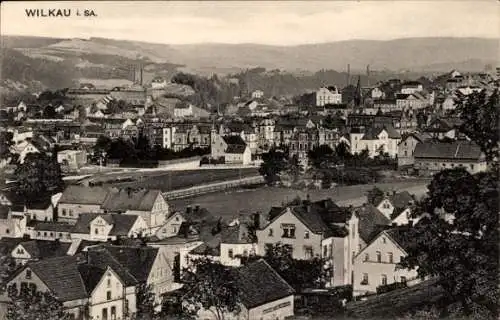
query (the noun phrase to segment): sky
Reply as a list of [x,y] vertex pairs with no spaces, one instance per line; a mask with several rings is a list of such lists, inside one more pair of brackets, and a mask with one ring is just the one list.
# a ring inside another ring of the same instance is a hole
[[[445,36],[450,37],[477,37],[500,38],[500,1],[493,0],[473,1],[466,0],[442,1],[371,1],[250,1],[246,2],[226,1],[145,2],[141,1],[57,2],[2,2],[1,7],[1,35],[16,35],[76,38],[103,37],[107,38],[173,44],[212,43],[254,43],[274,45],[290,45],[318,43],[356,39],[385,40],[400,38]],[[26,9],[60,9],[71,9],[71,17],[26,17]],[[83,17],[83,10],[92,10],[97,16]],[[80,11],[81,16],[76,16],[76,10]]]

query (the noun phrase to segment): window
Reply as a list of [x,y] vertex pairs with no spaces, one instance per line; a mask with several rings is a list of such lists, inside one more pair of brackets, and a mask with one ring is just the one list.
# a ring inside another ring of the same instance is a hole
[[364,257],[364,261],[369,261],[369,254],[367,253],[365,253]]
[[111,308],[111,319],[114,320],[116,319],[116,308],[117,307],[113,306]]
[[271,228],[270,227],[268,235],[269,237],[273,237],[273,229]]
[[403,256],[399,256],[399,263],[402,263],[404,258]]
[[107,291],[106,296],[107,300],[111,300],[111,291]]
[[172,230],[173,230],[173,233],[177,233],[177,227],[174,226]]
[[305,231],[304,235],[304,239],[309,239],[309,231]]
[[27,279],[31,279],[32,275],[32,273],[30,269],[28,269],[26,270],[26,274],[25,278]]
[[312,246],[304,246],[304,255],[306,259],[312,259],[314,255],[314,254]]
[[353,264],[354,264],[355,252],[356,251],[352,251],[351,262]]
[[111,286],[111,279],[108,278],[107,281],[107,287],[110,288]]
[[24,252],[25,251],[21,248],[18,248],[17,250],[17,254],[23,254]]
[[100,232],[98,232],[98,228],[95,228],[95,233],[96,235]]
[[472,163],[470,166],[471,170],[474,170],[474,165]]
[[363,275],[361,283],[363,285],[367,285],[369,282],[368,274],[367,273],[363,273]]
[[381,284],[383,285],[387,285],[387,276],[384,274],[382,274],[381,279]]
[[47,232],[45,232],[43,234],[45,238],[47,236]]
[[73,216],[73,210],[71,209],[69,209],[69,216]]
[[379,262],[380,264],[381,260],[381,253],[382,252],[378,251],[376,253],[377,258],[377,262]]
[[384,236],[382,239],[383,244],[386,244],[386,239]]
[[41,236],[41,232],[37,232],[37,236]]
[[400,278],[400,282],[402,283],[406,283],[407,280],[405,276],[401,276]]
[[10,232],[9,228],[8,230],[7,228],[5,232],[7,233],[5,234],[7,234],[11,233]]
[[283,224],[282,226],[283,232],[282,237],[285,238],[295,238],[295,226],[291,224]]
[[271,253],[273,249],[273,244],[267,243],[265,245],[265,250],[266,254]]
[[328,256],[328,248],[326,244],[324,247],[323,245],[323,256],[326,257]]
[[65,216],[66,216],[66,209],[62,209],[62,215]]
[[231,258],[232,260],[233,256],[233,251],[234,250],[230,249],[229,248],[228,253],[229,258]]
[[62,232],[61,234],[60,232],[58,235],[59,238],[62,238],[63,236]]
[[53,237],[53,232],[50,232],[50,236]]
[[102,320],[107,320],[108,318],[107,308],[103,308],[102,311]]
[[390,252],[388,254],[388,259],[389,263],[394,263],[393,258],[393,254],[394,253]]

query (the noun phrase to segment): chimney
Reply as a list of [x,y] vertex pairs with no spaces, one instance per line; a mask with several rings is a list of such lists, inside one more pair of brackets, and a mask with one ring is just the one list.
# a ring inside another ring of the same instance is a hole
[[140,84],[142,87],[143,83],[143,68],[141,64],[140,71]]
[[396,190],[393,190],[392,193],[392,195],[396,195]]
[[186,213],[191,213],[192,212],[192,208],[189,204],[186,208]]
[[311,201],[310,196],[310,194],[307,194],[306,198],[309,203]]
[[371,85],[370,84],[370,80],[369,78],[370,76],[370,65],[368,64],[366,69],[367,77],[367,86]]
[[350,64],[347,64],[347,82],[346,86],[350,85]]
[[133,70],[133,83],[137,82],[136,81],[136,69],[134,65]]

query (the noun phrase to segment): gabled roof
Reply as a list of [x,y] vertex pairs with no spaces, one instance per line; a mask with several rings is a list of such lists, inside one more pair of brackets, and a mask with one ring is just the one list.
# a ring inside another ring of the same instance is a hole
[[371,204],[365,204],[361,207],[357,208],[357,212],[359,219],[359,233],[361,238],[365,243],[369,243],[378,233],[391,224],[391,220],[390,220],[381,212],[375,207]]
[[78,269],[78,258],[73,256],[65,256],[41,260],[36,262],[28,262],[27,267],[31,269],[33,273],[37,275],[53,294],[62,302],[80,299],[84,299],[88,297],[87,290],[80,273]]
[[234,226],[229,226],[222,229],[221,234],[221,242],[229,244],[244,244],[253,243],[253,241],[249,234],[249,231],[245,224],[238,224]]
[[84,213],[80,214],[76,223],[73,228],[73,233],[90,234],[90,224],[95,218],[100,217],[104,219],[108,223],[113,226],[109,234],[113,236],[127,236],[135,223],[140,217],[136,215],[120,214],[112,214],[90,213]]
[[385,231],[403,250],[407,251],[410,246],[410,245],[413,240],[408,237],[409,233],[408,230],[409,232],[408,226],[399,226],[401,227],[397,227],[386,230]]
[[156,200],[161,194],[161,190],[145,189],[137,190],[123,189],[118,190],[111,190],[107,195],[104,201],[101,206],[102,209],[110,211],[125,211],[129,210],[146,211],[151,211]]
[[[159,252],[159,248],[147,247],[118,246],[108,245],[101,246],[117,261],[133,275],[139,282],[143,282],[147,281]],[[94,250],[94,248],[90,248],[90,250]]]
[[70,243],[63,243],[56,241],[34,240],[19,243],[30,255],[34,259],[42,259],[56,257],[65,256],[70,246]]
[[104,201],[108,192],[108,189],[103,187],[89,187],[74,185],[69,185],[63,192],[61,197],[58,203],[69,204],[86,204],[101,205]]
[[289,206],[281,209],[281,211],[276,207],[272,208],[269,214],[269,219],[271,222],[283,214],[289,211],[296,217],[312,232],[318,234],[322,233],[326,237],[342,237],[346,236],[348,232],[341,226],[352,216],[348,209],[338,207],[331,199],[321,200],[322,201],[313,202],[303,201],[302,205]]
[[295,293],[294,289],[264,260],[260,259],[237,269],[236,275],[238,284],[240,289],[240,296],[242,304],[248,309],[254,308],[279,299],[287,297]]
[[74,226],[69,224],[64,223],[52,222],[45,222],[33,221],[29,223],[29,226],[34,228],[35,231],[46,231],[65,232],[72,232],[74,228]]
[[78,268],[86,289],[89,294],[93,292],[95,288],[102,278],[106,271],[106,269],[86,264],[79,264]]
[[127,286],[135,285],[139,282],[126,267],[122,266],[120,262],[115,259],[111,254],[111,253],[104,248],[100,246],[98,247],[89,247],[86,253],[88,265],[104,269],[105,268],[109,267],[114,270],[125,284]]
[[413,200],[413,198],[411,194],[407,191],[403,191],[403,192],[396,193],[390,196],[389,195],[389,199],[392,204],[395,208],[406,208]]
[[414,153],[415,158],[449,159],[454,159],[479,160],[483,154],[479,146],[470,141],[454,141],[450,143],[446,142],[430,141],[425,141],[417,144]]

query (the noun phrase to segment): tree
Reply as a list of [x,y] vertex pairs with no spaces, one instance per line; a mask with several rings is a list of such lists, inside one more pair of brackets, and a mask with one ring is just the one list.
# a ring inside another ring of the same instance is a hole
[[377,205],[383,200],[384,196],[384,192],[380,189],[378,187],[374,186],[372,189],[367,192],[367,202],[371,204],[376,206]]
[[5,287],[7,279],[17,270],[18,266],[17,266],[15,261],[10,254],[1,253],[3,254],[0,257],[0,293],[3,293],[6,288]]
[[259,173],[265,178],[267,184],[271,185],[279,180],[279,173],[286,169],[286,156],[284,152],[273,147],[269,152],[263,153],[262,158],[263,161],[259,169]]
[[6,319],[9,320],[17,320],[21,319],[26,320],[69,320],[74,318],[68,313],[64,312],[63,304],[56,299],[50,292],[39,292],[33,287],[30,288],[26,287],[19,290],[13,285],[8,288],[8,295],[11,301],[8,303]]
[[137,307],[136,320],[154,320],[159,319],[159,316],[155,309],[158,305],[155,300],[155,295],[152,291],[152,286],[143,283],[136,286],[136,293]]
[[485,90],[479,92],[473,93],[467,96],[459,95],[456,104],[462,120],[464,121],[459,130],[479,145],[486,156],[486,159],[490,165],[498,166],[499,146],[499,124],[500,94],[497,88],[489,97]]
[[498,240],[498,195],[497,175],[493,172],[480,173],[474,176],[461,167],[442,171],[436,174],[428,187],[428,196],[417,206],[414,215],[424,214],[429,215],[409,231],[408,238],[413,240],[409,241],[408,256],[403,262],[404,266],[412,268],[417,267],[419,275],[436,277],[440,286],[446,291],[443,311],[444,315],[453,308],[468,317],[479,319],[498,319]]
[[45,199],[51,195],[62,190],[64,186],[60,165],[55,157],[51,157],[41,153],[29,153],[25,158],[23,163],[17,166],[15,170],[15,174],[17,178],[17,193],[26,199],[33,200],[38,200]]
[[43,113],[43,118],[48,119],[54,119],[57,117],[57,113],[52,105],[48,105],[44,108]]
[[344,160],[351,156],[350,151],[350,147],[344,140],[337,145],[335,149],[335,153],[341,160],[346,161]]
[[321,145],[314,148],[308,152],[308,157],[310,162],[313,167],[318,169],[323,168],[327,168],[331,167],[331,165],[336,163],[335,158],[335,154],[333,150],[327,145]]
[[183,303],[186,307],[185,312],[190,315],[197,315],[201,308],[211,311],[218,320],[224,320],[228,313],[238,314],[240,311],[240,294],[234,270],[208,258],[201,258],[196,260],[192,261],[191,269],[184,270],[185,287],[186,293],[183,298]]
[[297,181],[299,176],[303,169],[303,167],[300,162],[296,154],[295,154],[287,161],[286,168],[287,173],[291,176],[294,182],[296,182]]
[[100,154],[103,152],[109,152],[109,149],[112,141],[109,137],[102,135],[100,136],[99,136],[93,148],[94,153]]
[[10,148],[13,144],[13,132],[3,131],[1,132],[0,133],[0,159],[8,159],[11,155]]

